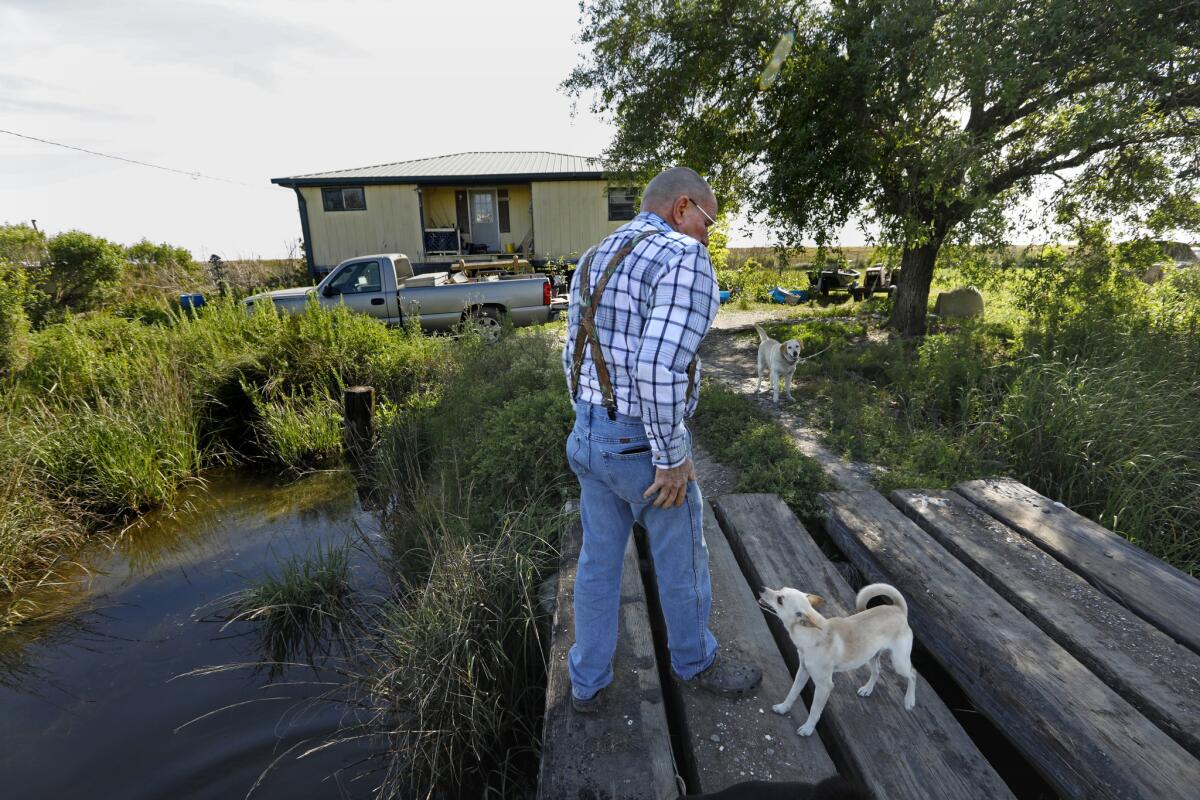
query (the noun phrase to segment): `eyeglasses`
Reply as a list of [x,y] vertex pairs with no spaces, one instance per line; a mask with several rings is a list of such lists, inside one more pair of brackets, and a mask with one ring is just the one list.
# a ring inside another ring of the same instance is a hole
[[700,211],[707,221],[705,226],[706,230],[716,223],[716,220],[707,213],[700,204],[696,203],[692,198],[685,196],[688,201]]

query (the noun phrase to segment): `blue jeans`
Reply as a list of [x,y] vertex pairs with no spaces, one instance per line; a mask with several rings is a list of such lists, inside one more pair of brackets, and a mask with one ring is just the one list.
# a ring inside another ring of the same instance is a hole
[[576,402],[576,422],[567,442],[568,462],[579,479],[583,538],[574,587],[575,639],[568,658],[574,696],[586,701],[612,681],[612,659],[616,650],[623,556],[634,522],[645,527],[657,579],[659,597],[667,629],[671,666],[679,677],[689,679],[712,664],[718,644],[708,627],[712,596],[707,547],[703,535],[703,505],[698,483],[690,481],[683,506],[659,509],[641,495],[654,482],[655,470],[642,420],[619,414],[612,421],[603,407]]

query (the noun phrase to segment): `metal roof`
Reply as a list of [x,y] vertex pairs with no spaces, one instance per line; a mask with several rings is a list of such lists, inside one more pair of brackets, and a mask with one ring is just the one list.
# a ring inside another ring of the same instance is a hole
[[598,179],[604,176],[601,160],[595,158],[547,152],[506,151],[502,152],[468,152],[358,168],[306,174],[272,179],[272,183],[284,186],[325,185],[351,183],[363,184],[424,183],[465,183],[482,181]]

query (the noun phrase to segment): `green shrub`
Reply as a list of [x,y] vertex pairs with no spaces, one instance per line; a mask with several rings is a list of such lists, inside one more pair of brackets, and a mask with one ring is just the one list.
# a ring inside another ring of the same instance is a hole
[[43,232],[25,224],[0,224],[0,261],[6,261],[11,264],[28,268],[40,266],[45,258],[46,248],[46,236]]
[[529,394],[519,396],[484,415],[476,430],[473,449],[468,447],[466,476],[473,485],[476,496],[489,508],[496,509],[526,505],[534,497],[547,494],[550,505],[561,505],[563,500],[578,493],[578,487],[565,477],[570,474],[565,454],[565,442],[573,424],[574,410],[563,386],[555,385]]
[[42,318],[68,311],[79,311],[95,309],[114,296],[125,265],[124,254],[121,247],[104,239],[76,230],[56,234],[47,242],[47,270],[44,287],[51,304],[43,311]]
[[0,377],[19,370],[24,366],[28,355],[30,332],[30,325],[26,310],[26,304],[29,293],[28,278],[24,267],[16,266],[0,259]]

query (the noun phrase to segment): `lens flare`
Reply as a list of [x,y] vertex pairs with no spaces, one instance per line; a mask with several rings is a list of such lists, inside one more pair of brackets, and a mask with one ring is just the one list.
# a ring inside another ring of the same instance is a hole
[[784,62],[792,50],[796,36],[795,31],[789,31],[781,36],[774,49],[767,64],[760,75],[759,86],[760,90],[765,90],[772,86],[777,80]]

